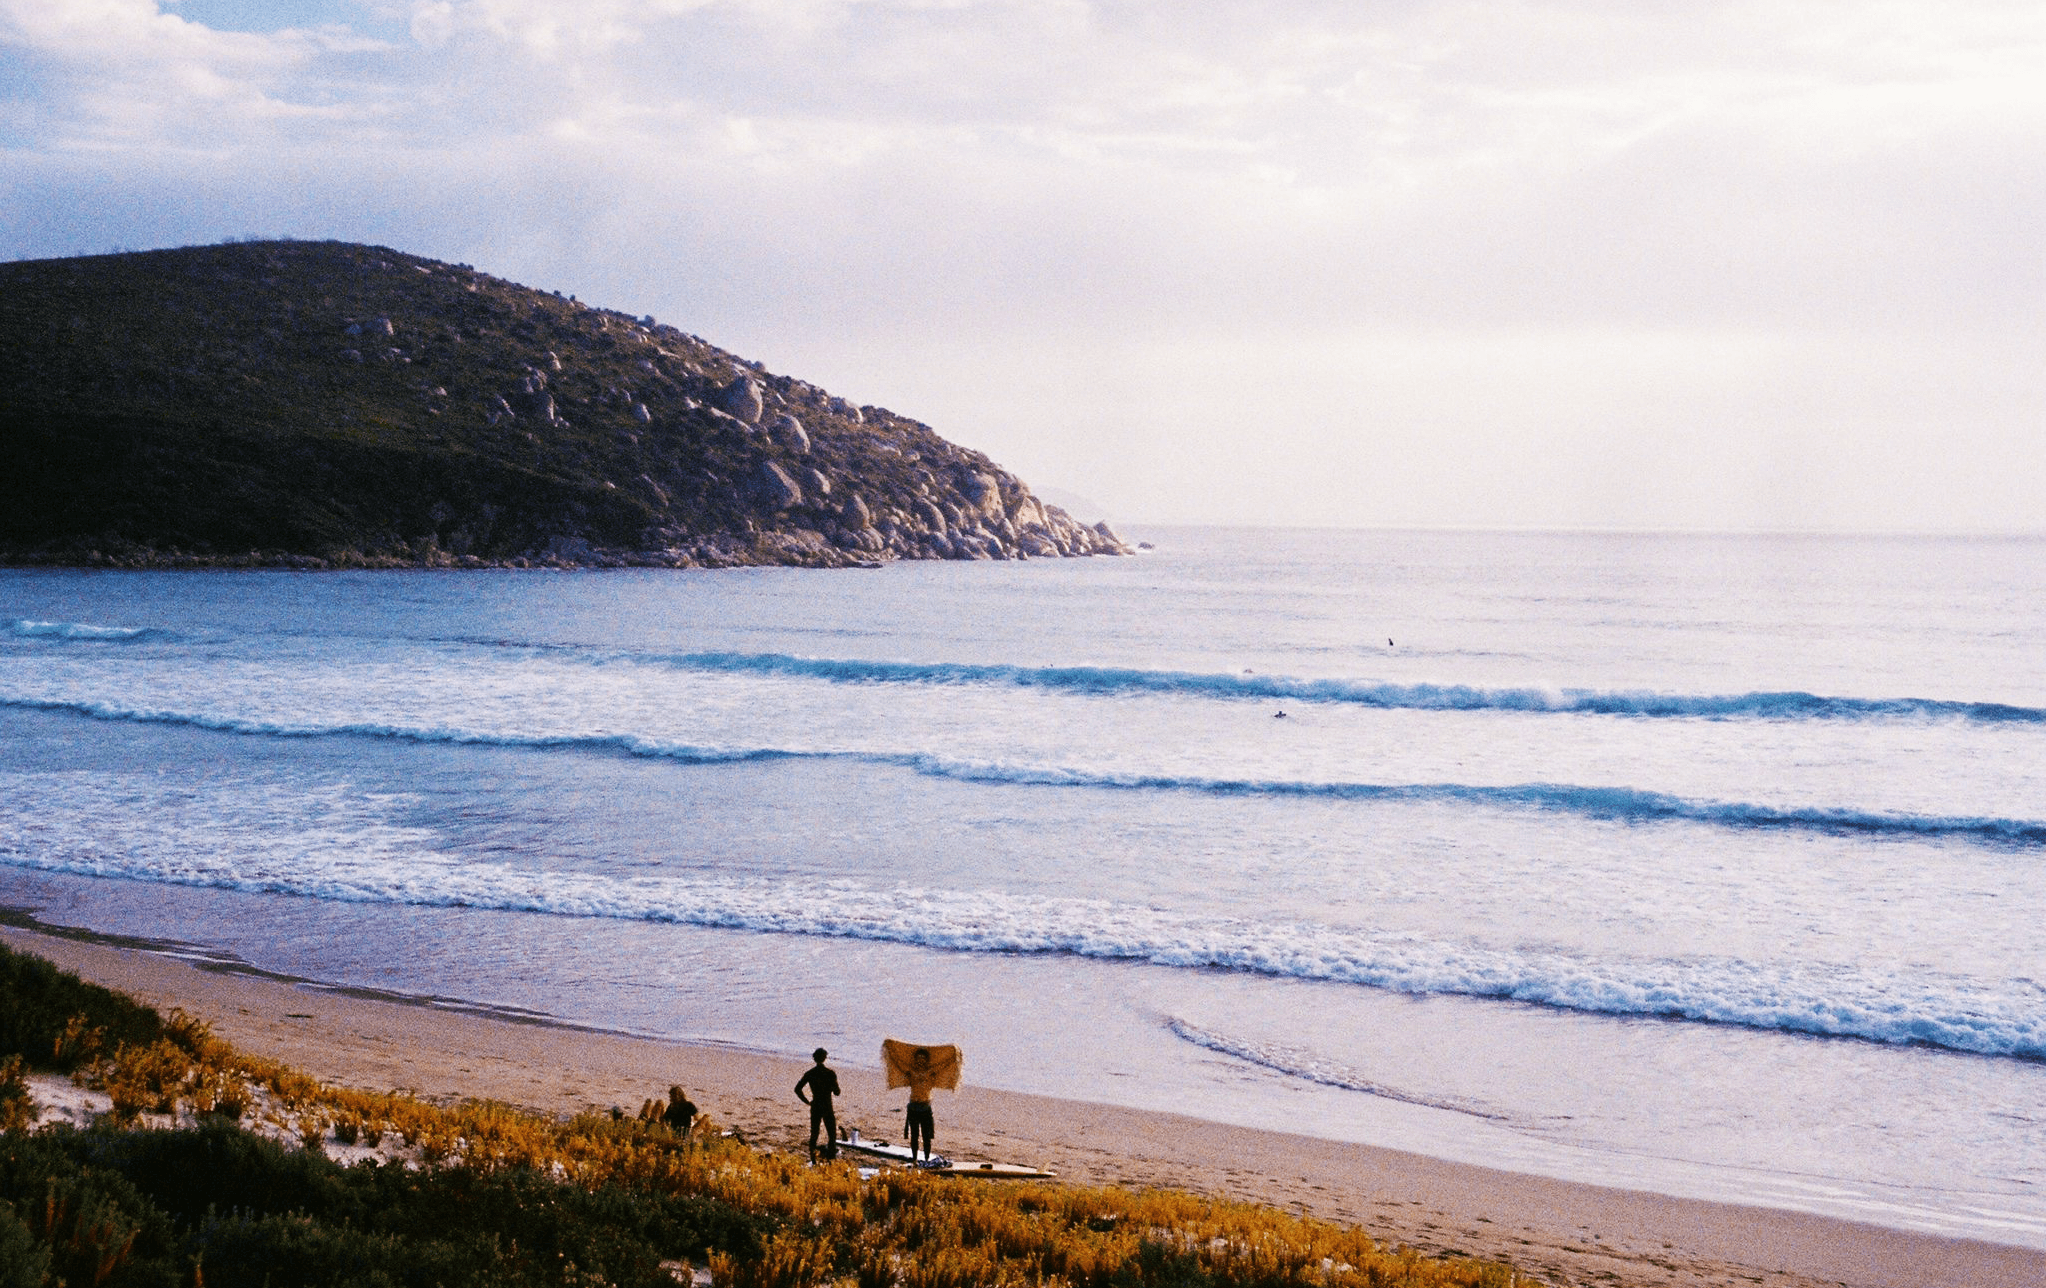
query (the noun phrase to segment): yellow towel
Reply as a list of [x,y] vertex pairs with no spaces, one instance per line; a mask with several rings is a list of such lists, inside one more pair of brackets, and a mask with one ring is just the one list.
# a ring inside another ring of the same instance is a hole
[[[886,1038],[882,1045],[882,1062],[887,1073],[889,1089],[909,1087],[911,1101],[928,1101],[932,1088],[953,1090],[958,1087],[963,1058],[958,1048],[952,1045],[918,1045]],[[918,1055],[926,1057],[920,1063]]]

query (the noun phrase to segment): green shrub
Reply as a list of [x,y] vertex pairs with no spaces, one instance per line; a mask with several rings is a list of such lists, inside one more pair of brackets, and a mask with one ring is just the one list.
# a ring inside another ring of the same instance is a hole
[[0,1150],[0,1212],[31,1213],[18,1232],[0,1220],[0,1248],[9,1240],[31,1249],[13,1260],[45,1266],[71,1284],[145,1288],[192,1283],[194,1266],[210,1287],[374,1288],[607,1284],[623,1288],[672,1288],[663,1260],[719,1251],[754,1258],[771,1223],[712,1199],[606,1185],[591,1191],[523,1167],[484,1172],[462,1166],[413,1172],[398,1164],[342,1166],[316,1153],[290,1150],[218,1118],[192,1130],[171,1131],[72,1130],[6,1136]]
[[91,984],[39,957],[14,951],[0,943],[0,1016],[0,1056],[21,1055],[33,1069],[69,1072],[122,1043],[145,1047],[168,1035],[166,1025],[154,1010],[101,986]]
[[175,1231],[169,1221],[132,1182],[117,1172],[87,1165],[77,1153],[93,1134],[60,1127],[34,1136],[16,1132],[0,1138],[0,1205],[9,1206],[47,1256],[48,1273],[67,1284],[120,1288],[170,1288],[180,1280],[175,1271]]
[[49,1268],[50,1252],[18,1217],[10,1204],[0,1201],[0,1288],[42,1288]]
[[208,1214],[185,1244],[208,1288],[391,1288],[411,1284],[456,1288],[518,1282],[501,1277],[501,1260],[490,1247],[460,1246],[442,1240],[422,1247],[392,1236],[365,1233],[351,1227],[326,1224],[303,1214]]
[[71,1151],[83,1164],[116,1172],[132,1181],[147,1198],[182,1228],[198,1224],[210,1209],[265,1214],[306,1211],[328,1220],[361,1224],[367,1211],[367,1182],[321,1155],[286,1147],[243,1130],[224,1118],[210,1118],[189,1131],[79,1132],[71,1140]]

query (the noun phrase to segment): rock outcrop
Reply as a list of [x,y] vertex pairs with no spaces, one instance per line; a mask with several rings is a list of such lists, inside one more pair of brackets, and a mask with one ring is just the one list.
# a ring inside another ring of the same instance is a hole
[[862,564],[891,559],[1005,559],[1128,552],[1112,530],[1080,524],[981,454],[946,441],[922,423],[765,370],[675,328],[387,249],[336,243],[268,242],[0,265],[0,500],[0,561],[155,566],[217,563],[334,566]]
[[719,400],[719,409],[740,422],[750,425],[759,422],[764,410],[762,385],[750,377],[742,376],[733,380],[722,393]]
[[809,438],[798,419],[786,412],[775,416],[767,431],[775,444],[792,455],[801,456],[808,454],[811,446]]
[[764,505],[775,511],[785,511],[801,506],[805,497],[800,486],[780,463],[770,460],[762,460],[755,476],[756,489]]

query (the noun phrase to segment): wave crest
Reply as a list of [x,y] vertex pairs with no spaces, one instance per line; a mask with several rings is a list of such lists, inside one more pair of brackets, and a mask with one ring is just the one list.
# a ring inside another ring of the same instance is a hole
[[860,762],[906,769],[925,776],[984,784],[1145,792],[1181,792],[1220,797],[1304,798],[1372,802],[1441,803],[1568,814],[1624,824],[1688,823],[1737,829],[1783,830],[1908,839],[1951,838],[2018,847],[2046,846],[2046,822],[2011,818],[1890,813],[1811,805],[1767,805],[1734,801],[1698,800],[1627,786],[1538,783],[1508,784],[1400,783],[1241,779],[1121,773],[1056,765],[964,760],[922,753],[813,748],[701,746],[629,734],[525,734],[447,727],[413,727],[377,723],[299,724],[68,700],[0,696],[0,706],[70,712],[98,719],[175,724],[257,737],[368,737],[414,742],[618,754],[697,765],[800,759]]
[[[1759,964],[1731,959],[1591,959],[1559,949],[1506,949],[1331,925],[1266,922],[1094,900],[834,883],[623,877],[473,864],[404,843],[370,848],[285,844],[273,837],[254,852],[205,841],[190,847],[175,809],[160,844],[110,853],[93,840],[89,823],[105,811],[81,801],[75,844],[53,835],[51,812],[39,812],[44,841],[33,850],[0,841],[0,863],[37,870],[357,902],[483,909],[897,943],[944,951],[1055,955],[1356,985],[1414,994],[1445,994],[1519,1002],[1610,1016],[1644,1016],[1945,1048],[1984,1055],[2046,1061],[2046,1019],[2033,990],[1923,970],[1905,975],[1822,964]],[[1338,1081],[1348,1075],[1277,1050],[1251,1053],[1232,1050],[1299,1075]],[[182,809],[203,827],[213,805],[201,798]],[[1358,1089],[1386,1092],[1358,1078]]]
[[836,683],[952,685],[1004,685],[1101,696],[1157,694],[1240,700],[1284,700],[1393,709],[1588,714],[1660,718],[1831,720],[1945,718],[1994,723],[2046,723],[2046,709],[1995,703],[1916,698],[1851,698],[1792,691],[1707,695],[1524,686],[1507,688],[1335,678],[1319,679],[1086,666],[1036,667],[1002,664],[920,663],[814,658],[775,653],[702,652],[651,659],[687,669],[728,674],[751,674],[813,679]]
[[24,619],[17,619],[7,623],[6,634],[15,638],[74,642],[123,643],[146,639],[168,637],[170,633],[157,628],[104,626],[95,624]]
[[1282,781],[1107,773],[1059,768],[956,762],[934,757],[911,757],[910,762],[922,773],[971,781],[1129,790],[1185,791],[1224,796],[1305,797],[1365,801],[1445,802],[1565,813],[1623,823],[1690,822],[1734,828],[1803,830],[1828,833],[1923,838],[1954,837],[2021,846],[2046,845],[2046,822],[1991,817],[1900,814],[1816,806],[1770,806],[1742,802],[1698,800],[1632,787],[1535,783],[1498,785],[1468,784],[1377,784],[1353,782]]

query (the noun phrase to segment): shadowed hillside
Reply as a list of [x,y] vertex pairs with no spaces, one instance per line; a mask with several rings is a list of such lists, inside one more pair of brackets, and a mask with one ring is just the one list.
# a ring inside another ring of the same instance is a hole
[[987,458],[885,409],[855,406],[799,379],[774,374],[674,328],[384,248],[285,240],[0,265],[0,562],[147,566],[262,563],[314,567],[547,563],[610,566],[848,565],[894,558],[1009,558],[1126,552],[1109,530],[1082,526]]

